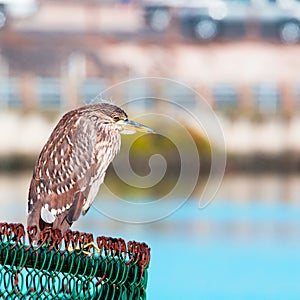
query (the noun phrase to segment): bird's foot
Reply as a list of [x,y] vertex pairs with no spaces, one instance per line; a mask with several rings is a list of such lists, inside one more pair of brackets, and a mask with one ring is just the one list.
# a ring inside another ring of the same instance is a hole
[[90,243],[83,245],[83,249],[88,249],[88,251],[84,251],[89,253],[92,254],[90,251],[92,249],[93,249],[98,253],[100,253],[100,249],[94,242],[90,242]]
[[[100,249],[99,248],[94,242],[90,242],[90,243],[82,245],[83,246],[76,246],[74,249],[70,244],[68,247],[68,252],[70,253],[74,253],[74,252],[78,253],[82,253],[86,255],[91,256],[93,255],[95,251],[99,253],[100,253]],[[92,248],[96,250],[92,252],[90,251]]]

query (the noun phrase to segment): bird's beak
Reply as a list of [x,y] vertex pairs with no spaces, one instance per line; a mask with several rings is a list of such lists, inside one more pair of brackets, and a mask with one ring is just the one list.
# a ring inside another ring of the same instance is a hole
[[148,133],[154,133],[156,132],[152,129],[146,126],[131,120],[121,120],[117,121],[117,123],[122,125],[123,129],[124,130],[120,133],[131,134],[136,132],[136,131]]

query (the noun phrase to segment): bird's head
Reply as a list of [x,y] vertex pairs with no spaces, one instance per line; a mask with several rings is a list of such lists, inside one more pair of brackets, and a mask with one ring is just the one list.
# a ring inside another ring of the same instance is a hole
[[98,120],[103,124],[109,126],[118,130],[122,134],[132,134],[136,132],[155,133],[154,130],[144,125],[129,119],[125,111],[119,107],[109,103],[102,103],[96,105],[98,114]]

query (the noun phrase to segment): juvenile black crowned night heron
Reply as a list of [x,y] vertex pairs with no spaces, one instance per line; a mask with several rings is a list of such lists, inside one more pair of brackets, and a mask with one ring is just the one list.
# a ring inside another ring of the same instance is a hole
[[37,237],[44,228],[60,229],[63,234],[81,214],[85,215],[92,204],[103,181],[107,168],[119,150],[121,143],[120,133],[132,133],[139,131],[153,133],[152,129],[138,123],[128,120],[127,114],[120,108],[109,103],[102,103],[86,106],[70,111],[63,116],[55,128],[40,154],[35,166],[29,192],[27,226],[37,226]]

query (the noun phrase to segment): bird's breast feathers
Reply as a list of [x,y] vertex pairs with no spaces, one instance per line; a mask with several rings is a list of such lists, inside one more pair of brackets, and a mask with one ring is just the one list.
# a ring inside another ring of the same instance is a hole
[[[84,215],[92,204],[105,177],[106,170],[120,148],[120,137],[116,135],[114,138],[104,143],[100,136],[96,139],[91,139],[90,145],[87,139],[83,138],[80,147],[74,148],[76,141],[73,142],[72,150],[67,158],[64,151],[55,151],[51,160],[41,157],[33,179],[31,184],[28,207],[29,214],[39,208],[41,219],[47,223],[53,223],[59,215],[67,215],[72,207],[76,193],[82,193],[83,200],[81,210]],[[108,147],[111,151],[107,151]]]

